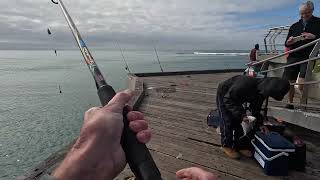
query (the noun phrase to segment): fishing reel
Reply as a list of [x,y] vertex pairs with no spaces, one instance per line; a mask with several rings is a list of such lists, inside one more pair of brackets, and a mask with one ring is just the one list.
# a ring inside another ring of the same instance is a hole
[[54,0],[50,0],[52,1],[52,3],[57,4],[59,3],[54,1]]

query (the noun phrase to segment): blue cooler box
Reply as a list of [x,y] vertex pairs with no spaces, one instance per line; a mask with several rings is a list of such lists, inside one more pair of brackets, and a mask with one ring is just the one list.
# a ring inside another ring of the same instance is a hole
[[254,155],[255,158],[262,167],[263,168],[266,175],[275,176],[287,176],[288,174],[288,165],[289,157],[288,159],[289,153],[295,152],[295,148],[294,145],[279,134],[275,132],[271,132],[267,134],[262,133],[258,131],[255,135],[255,140],[254,138],[251,142],[255,150]]

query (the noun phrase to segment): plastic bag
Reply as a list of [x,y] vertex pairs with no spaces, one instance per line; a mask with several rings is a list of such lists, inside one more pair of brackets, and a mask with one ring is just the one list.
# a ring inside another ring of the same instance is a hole
[[247,135],[249,132],[253,130],[255,121],[256,121],[256,118],[252,116],[247,116],[247,117],[249,121],[242,121],[241,125],[242,125],[243,130],[244,134],[242,137]]

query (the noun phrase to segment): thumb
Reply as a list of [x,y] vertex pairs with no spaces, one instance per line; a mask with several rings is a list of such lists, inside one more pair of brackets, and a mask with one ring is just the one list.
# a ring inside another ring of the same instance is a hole
[[122,113],[123,109],[128,102],[129,102],[133,95],[133,91],[128,89],[127,90],[119,92],[111,99],[107,105],[102,108],[108,111],[112,111],[118,113]]
[[182,169],[176,172],[176,177],[179,179],[186,179],[184,178],[188,179],[191,179],[192,177],[191,168],[185,168],[187,169]]

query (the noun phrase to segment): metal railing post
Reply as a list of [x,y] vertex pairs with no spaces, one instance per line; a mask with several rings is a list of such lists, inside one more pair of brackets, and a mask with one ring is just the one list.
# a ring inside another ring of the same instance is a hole
[[266,43],[266,38],[264,38],[265,51],[265,53],[268,53],[267,42]]
[[274,49],[276,53],[278,53],[277,49],[276,40],[278,36],[282,33],[283,29],[284,28],[280,28],[278,33],[274,36],[273,41]]
[[274,36],[276,35],[277,31],[276,32],[275,30],[269,39],[269,44],[271,45],[270,48],[270,52],[273,53],[274,53],[273,46],[273,42],[272,41]]
[[[309,61],[307,67],[305,78],[305,80],[303,81],[307,82],[311,80],[312,72],[314,67],[315,61]],[[302,95],[300,102],[302,104],[307,104],[308,100],[308,86],[305,86],[304,84]],[[313,58],[317,56],[318,56],[319,51],[320,47],[320,42],[317,42],[309,56],[309,58]]]
[[267,37],[270,35],[271,31],[270,30],[266,36],[265,36],[264,40],[265,50],[267,54],[268,52],[267,41]]

